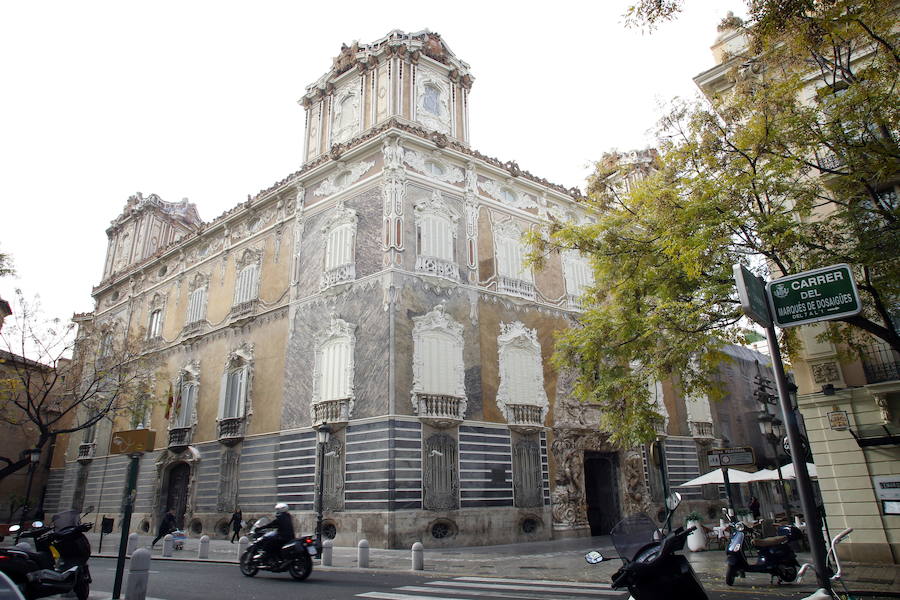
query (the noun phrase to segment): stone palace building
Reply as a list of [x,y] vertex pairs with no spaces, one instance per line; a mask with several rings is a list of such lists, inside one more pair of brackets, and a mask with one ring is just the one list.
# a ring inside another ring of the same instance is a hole
[[[135,335],[157,362],[153,375],[154,403],[138,421],[157,432],[156,449],[142,456],[133,529],[150,532],[170,507],[189,534],[224,535],[231,510],[240,505],[246,518],[270,512],[275,501],[288,502],[301,530],[311,531],[317,469],[324,469],[325,533],[343,545],[366,537],[374,547],[407,547],[418,539],[430,545],[494,544],[605,532],[623,515],[649,506],[653,476],[646,451],[615,452],[597,430],[597,410],[569,398],[571,380],[551,367],[554,332],[577,323],[581,290],[592,281],[589,262],[574,253],[553,254],[539,272],[526,266],[523,233],[545,227],[550,219],[585,220],[578,193],[469,148],[470,70],[436,33],[393,31],[376,42],[343,47],[330,70],[309,87],[300,102],[307,113],[301,169],[210,222],[201,221],[194,205],[135,194],[107,230],[109,243],[102,281],[93,289],[96,311],[76,317],[83,329],[101,333],[103,345]],[[65,466],[51,472],[46,511],[94,505],[97,516],[119,516],[127,457],[108,454],[110,430],[130,427],[107,422],[68,440]],[[696,440],[713,443],[711,411],[679,404],[672,386],[657,386],[658,396],[669,407],[669,448],[682,481],[700,473]],[[322,465],[316,465],[316,427],[326,421],[334,430]]]

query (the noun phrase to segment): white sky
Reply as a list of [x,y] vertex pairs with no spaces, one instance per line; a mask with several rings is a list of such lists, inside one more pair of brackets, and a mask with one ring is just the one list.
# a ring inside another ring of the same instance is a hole
[[651,34],[624,28],[622,15],[633,0],[478,2],[250,2],[210,1],[99,2],[87,1],[3,2],[0,14],[0,251],[12,254],[18,277],[0,279],[0,296],[12,302],[17,286],[29,298],[39,293],[46,315],[68,318],[74,313],[92,310],[91,288],[100,281],[106,246],[105,230],[134,192],[155,193],[168,202],[188,197],[207,221],[300,168],[304,111],[296,102],[309,85],[327,71],[343,43],[372,42],[394,29],[438,32],[457,56],[470,64],[475,81],[470,98],[471,147],[562,185],[582,187],[589,163],[608,150],[652,146],[651,130],[670,98],[695,94],[692,76],[714,65],[709,48],[716,34],[716,25],[730,9],[741,15],[743,4],[738,0],[687,0],[688,12]]

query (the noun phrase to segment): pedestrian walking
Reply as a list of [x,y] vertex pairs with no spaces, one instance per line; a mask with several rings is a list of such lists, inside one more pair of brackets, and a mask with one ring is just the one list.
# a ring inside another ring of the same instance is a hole
[[166,513],[160,523],[158,530],[158,534],[151,544],[151,548],[154,547],[157,542],[166,535],[176,530],[176,523],[174,509],[170,509]]
[[757,497],[752,496],[749,503],[748,507],[752,515],[754,520],[759,520],[760,514],[760,503]]
[[244,526],[244,524],[240,507],[237,507],[231,516],[230,525],[232,529],[233,533],[231,540],[232,545],[239,536],[241,530]]

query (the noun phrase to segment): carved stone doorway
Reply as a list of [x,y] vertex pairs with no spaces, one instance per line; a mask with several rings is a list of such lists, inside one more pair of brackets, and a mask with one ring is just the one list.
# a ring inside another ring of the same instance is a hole
[[621,518],[618,455],[613,452],[605,452],[585,451],[584,456],[585,499],[587,506],[587,516],[592,536],[607,535]]
[[174,510],[176,522],[179,529],[184,529],[184,519],[186,511],[191,470],[189,465],[184,462],[179,462],[169,468],[167,479],[167,485],[165,494],[164,512]]

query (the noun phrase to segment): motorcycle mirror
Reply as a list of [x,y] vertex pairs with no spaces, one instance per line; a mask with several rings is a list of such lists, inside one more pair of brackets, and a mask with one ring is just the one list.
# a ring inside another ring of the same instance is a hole
[[85,509],[84,510],[84,515],[90,514],[90,513],[94,512],[95,507],[94,505],[90,505]]
[[9,527],[9,532],[11,533],[15,533],[17,532],[22,528],[18,525],[13,525]]
[[45,524],[41,521],[33,521],[32,523],[32,527],[37,528],[43,527],[44,525]]
[[677,492],[672,492],[666,499],[666,506],[670,511],[674,511],[681,502],[682,496]]
[[587,563],[592,564],[597,564],[605,560],[605,559],[601,553],[597,551],[591,551],[585,555],[585,559]]

